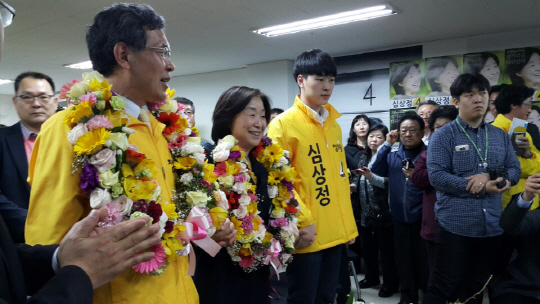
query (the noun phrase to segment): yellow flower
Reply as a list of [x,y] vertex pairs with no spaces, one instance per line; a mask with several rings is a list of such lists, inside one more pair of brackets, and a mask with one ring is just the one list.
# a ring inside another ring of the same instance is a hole
[[217,229],[219,229],[223,224],[226,219],[227,219],[228,215],[227,211],[221,207],[215,207],[211,209],[210,208],[209,212],[211,219],[212,217],[213,226]]
[[122,176],[126,178],[133,176],[134,176],[134,174],[133,170],[128,164],[124,163],[123,162],[121,170],[122,172]]
[[261,222],[261,218],[257,216],[253,218],[253,229],[254,231],[258,231],[260,227]]
[[196,134],[196,136],[199,136],[199,130],[194,126],[191,127],[192,132]]
[[266,245],[271,242],[271,241],[273,237],[273,235],[271,233],[267,232],[265,232],[265,235],[262,241],[262,244],[265,245]]
[[108,116],[109,121],[111,121],[113,125],[113,127],[120,127],[123,125],[127,124],[127,118],[122,118],[122,115],[121,117],[120,112],[116,111],[112,112],[111,110],[106,110],[104,113],[104,115]]
[[281,171],[275,170],[274,171],[270,171],[268,178],[268,184],[275,185],[279,185],[284,177]]
[[249,243],[245,244],[243,244],[241,249],[239,251],[239,255],[244,256],[251,256],[252,254],[252,252],[251,247]]
[[297,173],[294,167],[284,166],[283,167],[281,172],[283,177],[286,181],[293,182],[297,175]]
[[177,224],[170,233],[164,233],[163,236],[162,244],[164,248],[167,255],[167,259],[170,261],[174,261],[176,258],[176,251],[182,250],[183,248],[182,242],[177,237],[181,232],[185,230],[185,228],[183,225]]
[[169,88],[166,89],[166,95],[169,97],[166,99],[172,99],[175,94],[175,89],[172,89],[172,90]]
[[164,204],[161,204],[162,210],[167,216],[169,220],[173,220],[179,217],[175,210],[176,208],[175,204],[166,203],[162,203]]
[[280,197],[275,197],[277,198],[272,199],[272,202],[276,209],[283,208],[287,207],[287,202]]
[[175,169],[188,170],[192,168],[195,165],[196,161],[194,158],[188,157],[181,157],[176,160],[173,165]]
[[241,227],[242,221],[239,221],[235,216],[231,216],[230,219],[230,220],[233,224],[234,225],[234,229],[237,231],[236,240],[238,240],[242,237],[244,233],[244,229]]
[[156,171],[154,169],[154,165],[155,165],[153,161],[148,159],[145,159],[139,163],[135,168],[133,171],[136,177],[140,177],[145,176],[143,177],[151,178],[156,175]]
[[214,168],[215,168],[214,164],[209,164],[208,161],[204,161],[206,162],[203,165],[203,169],[204,177],[203,175],[204,180],[212,184],[217,180],[217,176],[214,172]]
[[[253,202],[248,205],[247,209],[248,214],[252,215],[256,213],[258,210],[258,206],[257,202]],[[255,230],[257,230],[256,228]]]
[[77,141],[74,146],[74,152],[79,156],[83,154],[89,155],[93,154],[102,148],[111,133],[104,128],[100,128],[88,132],[80,137]]
[[266,167],[272,166],[274,163],[278,162],[283,155],[283,150],[280,146],[276,144],[272,144],[264,149],[258,158],[262,164],[263,163],[264,163]]
[[237,175],[240,171],[241,167],[240,163],[234,162],[234,161],[229,159],[226,163],[226,171],[227,175]]
[[85,101],[75,106],[65,117],[63,121],[63,122],[71,128],[72,128],[76,125],[77,125],[80,120],[85,117],[93,117],[94,113],[92,109],[92,102],[90,101]]
[[91,91],[95,92],[99,92],[101,93],[97,95],[101,95],[99,99],[108,100],[109,100],[112,95],[111,91],[110,90],[112,86],[112,84],[111,86],[105,78],[101,83],[98,78],[94,78],[90,81],[90,85]]
[[250,186],[250,190],[252,193],[256,193],[256,185],[254,184],[252,184],[246,183],[252,186]]
[[152,194],[156,186],[152,181],[145,181],[129,177],[130,178],[125,178],[124,183],[124,187],[126,194],[130,199],[134,201],[145,200],[149,200],[153,198]]
[[287,188],[287,187],[280,184],[278,187],[278,195],[283,198],[288,198],[290,197],[290,193]]

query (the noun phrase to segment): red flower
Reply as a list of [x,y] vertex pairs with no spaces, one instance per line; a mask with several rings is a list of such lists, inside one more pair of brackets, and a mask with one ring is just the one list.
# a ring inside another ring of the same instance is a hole
[[234,210],[238,208],[239,206],[238,200],[236,196],[238,196],[233,192],[232,192],[228,194],[228,198],[229,208],[230,210]]
[[132,166],[133,167],[134,167],[138,164],[145,159],[146,156],[144,154],[131,149],[127,149],[126,152],[126,162]]
[[257,157],[262,150],[264,149],[263,144],[261,141],[259,144],[252,153],[253,153],[253,156]]
[[284,208],[286,211],[286,212],[290,213],[294,213],[293,214],[298,212],[298,211],[295,207],[289,206],[288,206]]
[[148,210],[147,208],[148,214],[152,219],[152,224],[159,222],[160,218],[163,213],[162,209],[160,204],[156,203],[155,201],[151,201],[148,205]]
[[157,120],[162,123],[166,125],[166,126],[163,132],[164,134],[169,135],[175,131],[177,129],[182,127],[177,123],[180,118],[180,115],[173,113],[168,114],[162,111],[157,119]]

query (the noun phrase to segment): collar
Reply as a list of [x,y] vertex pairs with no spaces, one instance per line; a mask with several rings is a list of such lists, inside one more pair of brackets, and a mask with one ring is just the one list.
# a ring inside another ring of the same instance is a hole
[[458,123],[465,129],[470,128],[468,129],[474,130],[479,129],[485,127],[486,123],[482,120],[481,124],[476,128],[471,127],[471,126],[460,118],[458,114],[456,121]]
[[28,140],[31,135],[34,134],[36,136],[39,134],[34,132],[33,132],[28,129],[21,121],[20,124],[22,134],[25,139]]
[[498,114],[492,124],[493,125],[502,129],[506,132],[508,132],[510,129],[512,122],[513,121],[509,119],[502,114]]
[[342,116],[332,105],[328,104],[322,106],[321,111],[323,113],[318,113],[303,103],[304,102],[300,99],[300,95],[296,95],[294,106],[301,110],[309,117],[322,124],[329,118],[334,120]]
[[[130,115],[136,118],[140,117],[138,116],[140,115],[141,107],[136,104],[134,102],[123,96],[115,93],[116,95],[117,96],[123,98],[127,105],[125,109],[126,112]],[[143,108],[147,109],[147,106],[146,105],[142,107]]]

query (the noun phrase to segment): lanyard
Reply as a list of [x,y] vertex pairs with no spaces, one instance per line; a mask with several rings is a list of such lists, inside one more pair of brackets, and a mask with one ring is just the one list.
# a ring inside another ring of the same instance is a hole
[[476,145],[468,134],[458,121],[456,120],[457,125],[458,125],[463,132],[467,137],[477,152],[478,155],[481,161],[483,162],[482,165],[485,168],[487,168],[488,164],[487,165],[488,149],[488,131],[486,125],[485,128],[486,137],[485,154],[483,159],[480,151]]

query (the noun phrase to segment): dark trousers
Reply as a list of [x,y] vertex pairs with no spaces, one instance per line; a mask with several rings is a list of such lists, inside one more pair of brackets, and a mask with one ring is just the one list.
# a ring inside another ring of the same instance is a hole
[[343,245],[339,245],[312,253],[295,254],[292,262],[287,266],[287,275],[289,283],[288,298],[287,300],[289,304],[326,304],[333,303],[337,288],[341,259],[343,252]]
[[426,241],[428,240],[425,241],[426,245],[428,262],[428,266],[429,276],[431,276],[431,274],[433,267],[435,252],[435,245],[434,241]]
[[[501,236],[478,238],[460,236],[447,231],[440,226],[435,241],[435,254],[433,270],[431,276],[427,293],[423,300],[423,304],[454,302],[458,299],[463,302],[481,290],[492,272],[493,268],[493,263],[500,246]],[[467,303],[482,303],[482,294]]]
[[381,227],[362,227],[361,237],[363,244],[363,256],[366,267],[365,276],[366,280],[374,283],[379,282],[379,252],[380,254],[380,260],[383,273],[383,285],[392,290],[397,290],[399,286],[399,278],[394,255],[394,229],[392,225]]
[[401,296],[400,301],[404,301],[408,303],[418,303],[419,298],[418,291],[420,289],[426,290],[428,278],[427,256],[425,244],[424,240],[420,236],[421,221],[414,223],[394,223],[395,258],[399,276]]
[[[341,247],[343,247],[341,259],[339,276],[338,281],[338,285],[336,303],[339,304],[343,304],[347,302],[349,295],[351,291],[351,284],[349,272],[349,260],[347,252],[349,250],[347,245]],[[359,242],[358,238],[355,243]]]
[[491,299],[490,300],[490,304],[509,304],[513,303],[526,304],[540,304],[540,300],[534,298],[521,295],[512,293],[506,293]]

